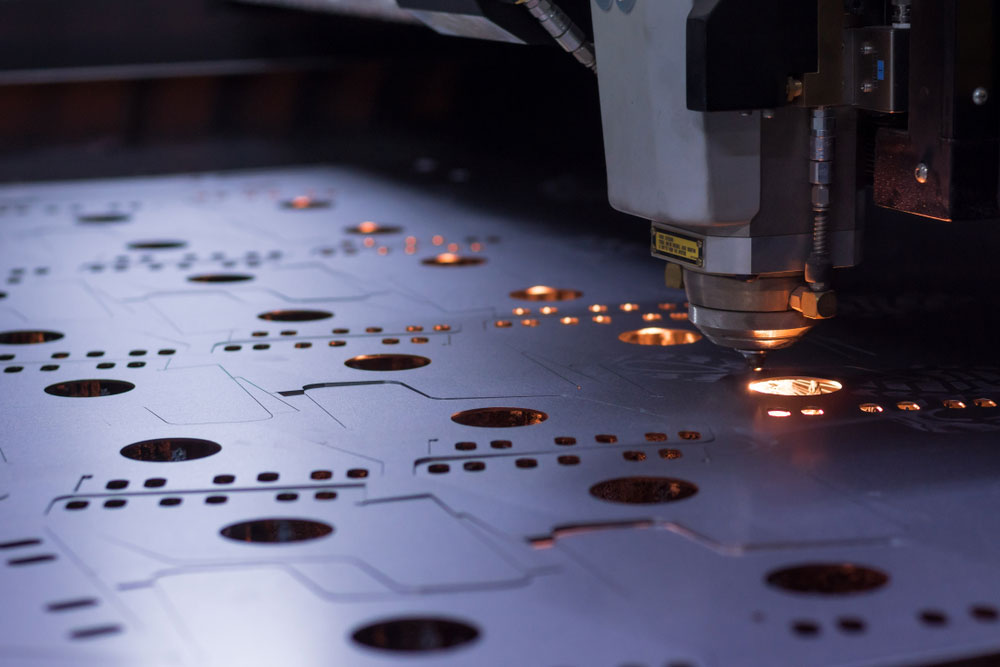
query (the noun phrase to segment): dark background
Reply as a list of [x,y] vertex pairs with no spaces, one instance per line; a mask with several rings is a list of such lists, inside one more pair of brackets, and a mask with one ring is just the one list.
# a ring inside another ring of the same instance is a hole
[[[86,3],[57,0],[8,0],[0,3],[0,182],[108,177],[318,163],[353,164],[417,182],[451,196],[474,198],[494,212],[529,214],[537,223],[634,242],[638,261],[657,261],[643,257],[648,234],[645,222],[613,211],[607,204],[597,78],[552,44],[521,46],[439,36],[427,28],[216,0],[95,0]],[[887,336],[926,347],[925,338],[939,351],[984,350],[993,363],[1000,308],[991,276],[1000,242],[998,222],[946,223],[869,208],[863,265],[836,273],[843,315],[821,329],[847,337]],[[419,174],[412,167],[418,158],[432,158],[433,171]],[[470,176],[460,189],[454,188],[455,169]]]

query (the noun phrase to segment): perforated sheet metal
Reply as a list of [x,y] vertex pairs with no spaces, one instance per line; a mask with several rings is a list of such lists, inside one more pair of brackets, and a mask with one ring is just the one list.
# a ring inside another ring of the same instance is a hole
[[[7,665],[519,665],[560,666],[895,665],[933,662],[1000,651],[997,484],[1000,378],[994,365],[919,364],[901,342],[818,331],[752,378],[736,356],[692,335],[682,293],[659,288],[661,267],[641,246],[546,229],[463,203],[460,184],[424,189],[341,168],[322,168],[0,188],[0,396],[3,428],[0,473],[0,663]],[[748,381],[785,375],[827,378],[844,384],[835,394],[787,397],[749,393]],[[678,346],[624,343],[621,335],[651,327],[638,338],[674,337]],[[539,302],[510,296],[534,286],[528,295],[576,298]]]

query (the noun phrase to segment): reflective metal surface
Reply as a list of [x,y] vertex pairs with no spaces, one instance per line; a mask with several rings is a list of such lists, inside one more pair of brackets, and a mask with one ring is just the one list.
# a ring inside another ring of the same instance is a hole
[[[425,189],[347,169],[321,168],[0,188],[0,386],[3,432],[0,442],[0,665],[512,665],[577,666],[879,665],[926,664],[1000,651],[997,488],[1000,373],[969,319],[965,348],[882,334],[867,319],[865,302],[846,303],[843,323],[824,324],[792,351],[775,353],[766,371],[748,373],[741,359],[693,333],[681,291],[656,288],[662,268],[642,247],[545,230],[529,218],[504,217],[455,196],[460,184]],[[948,316],[916,304],[905,317],[946,331]],[[785,378],[791,392],[755,393],[749,383]],[[442,261],[444,254],[483,261]]]

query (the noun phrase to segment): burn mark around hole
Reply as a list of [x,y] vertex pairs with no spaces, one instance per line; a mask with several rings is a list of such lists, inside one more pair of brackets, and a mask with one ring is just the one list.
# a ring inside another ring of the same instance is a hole
[[120,451],[121,455],[127,458],[139,461],[158,462],[178,462],[209,457],[221,451],[221,446],[214,442],[202,439],[188,438],[163,438],[141,441],[125,446]]
[[10,331],[0,332],[0,344],[13,345],[17,345],[40,344],[55,341],[63,338],[65,335],[59,332],[43,330],[14,330]]
[[682,329],[668,329],[657,327],[648,327],[642,329],[624,332],[619,335],[619,340],[627,343],[646,346],[669,346],[691,344],[697,342],[702,338],[701,334],[694,331]]
[[772,586],[796,593],[828,595],[842,595],[872,591],[882,587],[889,581],[889,576],[880,570],[861,565],[849,563],[813,563],[774,570],[766,576],[766,582]]
[[657,504],[679,500],[693,496],[698,492],[697,486],[690,482],[676,478],[641,476],[635,476],[607,480],[594,485],[590,489],[590,495],[605,501],[626,504]]
[[102,379],[83,379],[54,384],[46,387],[44,391],[51,395],[63,397],[101,397],[125,393],[135,388],[134,384],[125,381]]
[[379,621],[359,628],[351,635],[354,641],[365,646],[380,650],[398,652],[430,652],[452,649],[475,641],[479,636],[480,632],[474,625],[460,621],[436,617],[405,617]]
[[453,414],[451,420],[461,425],[484,428],[502,428],[526,426],[538,424],[545,421],[548,417],[546,413],[532,409],[504,407],[489,407],[468,410]]
[[540,285],[536,285],[525,289],[511,292],[509,296],[515,299],[530,301],[551,302],[573,300],[582,297],[583,293],[577,290],[567,289],[563,289]]
[[287,543],[312,540],[322,538],[334,532],[332,525],[312,520],[289,518],[266,518],[232,524],[221,529],[220,534],[228,539],[241,542],[267,544]]
[[430,364],[431,360],[423,356],[400,354],[376,354],[372,355],[360,355],[344,361],[345,365],[356,370],[373,371],[396,371],[416,369]]
[[457,254],[448,252],[439,254],[435,256],[426,258],[420,262],[427,266],[451,267],[472,266],[480,265],[485,263],[486,259],[482,257],[470,256],[461,256]]

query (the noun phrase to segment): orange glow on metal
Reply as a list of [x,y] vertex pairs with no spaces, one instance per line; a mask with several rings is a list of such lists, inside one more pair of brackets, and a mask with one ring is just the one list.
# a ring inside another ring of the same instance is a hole
[[658,309],[666,311],[672,311],[677,309],[677,304],[671,303],[658,303]]
[[690,315],[686,312],[671,312],[669,315],[671,319],[676,320],[688,320]]
[[560,319],[560,322],[565,325],[575,325],[579,323],[579,318],[567,316]]
[[540,307],[539,312],[544,315],[550,315],[558,313],[558,308],[554,306],[545,306],[541,308]]
[[293,208],[299,209],[303,209],[307,208],[311,205],[312,201],[311,197],[304,195],[300,195],[295,197],[291,200],[291,204]]
[[447,324],[438,324],[433,327],[435,331],[449,331],[451,330],[451,326]]
[[801,410],[801,414],[805,416],[821,416],[824,414],[824,410],[822,408],[812,407],[806,407]]
[[438,246],[442,245],[444,242],[444,237],[440,235],[434,235],[431,240],[433,245]]
[[649,312],[651,313],[644,313],[641,318],[645,321],[655,321],[662,320],[662,315],[658,313]]
[[834,380],[811,377],[779,377],[750,382],[747,387],[751,392],[770,395],[789,396],[814,396],[832,393],[838,391],[842,388],[842,384]]
[[976,407],[987,408],[992,408],[997,407],[997,403],[993,400],[988,398],[976,398],[973,402]]
[[603,313],[608,310],[607,305],[595,304],[590,306],[589,306],[588,310],[593,313]]
[[649,327],[638,330],[622,332],[619,336],[619,340],[632,344],[655,346],[668,346],[694,343],[702,339],[702,335],[694,331],[677,329],[668,329],[656,327]]
[[530,308],[517,307],[512,310],[512,314],[516,316],[523,316],[528,315],[532,312]]
[[537,327],[540,322],[536,319],[524,319],[520,321],[522,326],[531,327]]
[[639,309],[639,304],[633,303],[624,303],[619,306],[620,310],[627,312],[631,312]]
[[775,410],[770,410],[766,413],[771,417],[784,418],[790,417],[792,413],[788,410],[784,410],[774,409]]
[[859,409],[863,412],[873,414],[882,413],[884,409],[880,405],[873,403],[864,403],[859,406]]
[[913,401],[902,401],[897,403],[896,407],[900,410],[905,411],[918,411],[921,409],[920,405]]
[[379,226],[377,223],[370,221],[363,221],[358,226],[358,231],[363,234],[370,234],[374,233],[379,230]]
[[483,248],[482,244],[477,242],[474,242],[470,244],[470,251],[475,252],[480,252]]
[[363,245],[368,248],[370,248],[374,246],[376,242],[374,238],[369,236],[370,237],[366,237],[363,241]]
[[382,246],[377,249],[377,253],[382,256],[384,256],[388,254],[390,249],[386,246]]
[[459,250],[459,244],[455,243],[451,243],[446,246],[449,253],[457,253]]
[[612,324],[612,317],[605,315],[597,315],[592,318],[593,322],[600,324]]
[[505,320],[498,320],[493,324],[498,328],[508,328],[512,326],[512,322]]
[[963,409],[967,407],[963,401],[950,399],[948,400],[944,400],[943,403],[944,407],[951,409]]

